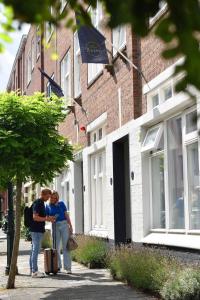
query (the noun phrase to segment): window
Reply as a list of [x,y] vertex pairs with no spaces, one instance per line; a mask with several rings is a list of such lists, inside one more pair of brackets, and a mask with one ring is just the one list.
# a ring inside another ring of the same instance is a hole
[[[46,42],[49,42],[50,39],[54,30],[54,25],[50,22],[46,22],[45,25],[45,36]],[[53,15],[53,8],[51,7],[49,8],[50,10],[51,15]]]
[[114,28],[112,32],[112,38],[114,47],[113,48],[113,55],[114,57],[117,53],[117,49],[121,49],[125,46],[126,42],[126,27],[124,26],[119,26],[115,28]]
[[35,62],[35,43],[34,39],[32,39],[31,46],[31,71],[33,71]]
[[71,77],[70,66],[71,68],[70,59],[70,53],[69,50],[61,62],[61,86],[64,93],[65,98],[71,97]]
[[[97,2],[97,6],[95,9],[91,8],[89,10],[90,13],[93,26],[99,30],[100,30],[100,25],[102,18],[102,6],[100,2],[98,0]],[[89,83],[94,80],[93,79],[97,77],[99,73],[103,70],[103,65],[101,64],[88,64],[88,83]]]
[[105,176],[105,152],[104,151],[98,153],[91,156],[91,207],[92,225],[92,229],[100,229],[104,226],[103,212],[105,193],[104,194]]
[[182,140],[182,118],[179,116],[169,120],[167,123],[167,137],[168,147],[167,151],[168,155],[168,169],[169,193],[169,204],[170,218],[170,222],[169,226],[173,229],[183,229],[185,225],[184,220],[184,196],[183,173],[183,163]]
[[[199,140],[197,126],[196,109],[189,109],[181,115],[179,115],[164,121],[162,125],[163,129],[157,147],[155,147],[156,139],[158,139],[158,129],[160,125],[149,129],[144,140],[142,147],[149,145],[154,145],[154,151],[146,153],[144,157],[149,160],[149,172],[147,172],[150,180],[151,218],[151,229],[154,230],[160,229],[170,231],[180,231],[200,230],[200,194],[199,159]],[[192,136],[190,132],[195,133]]]
[[26,63],[27,65],[27,85],[30,83],[31,79],[32,65],[32,59],[31,50],[28,55]]
[[90,132],[92,133],[90,133],[91,139],[91,144],[95,143],[96,142],[101,140],[105,135],[105,126],[98,128]]
[[45,32],[46,42],[50,42],[49,41],[52,35],[54,29],[54,25],[52,23],[48,22],[46,22],[45,27]]
[[162,134],[163,130],[163,128],[162,124],[155,126],[147,131],[142,147],[142,152],[149,151],[157,148],[161,139]]
[[[47,83],[46,89],[46,93],[47,97],[50,97],[52,92],[51,90],[51,86],[49,80]],[[51,77],[51,79],[55,80],[54,79],[54,76],[55,78],[54,73]]]
[[186,117],[186,134],[190,133],[197,130],[197,111],[195,111],[197,110],[193,111],[187,114]]
[[172,96],[172,86],[170,85],[168,86],[163,88],[163,100],[165,101],[171,98]]
[[152,203],[152,207],[153,221],[152,228],[165,228],[166,224],[166,220],[165,201],[165,192],[164,171],[164,156],[163,152],[152,156],[151,161],[151,166],[152,186],[152,199],[153,199]]
[[152,96],[152,104],[153,108],[159,105],[159,95],[158,94],[154,94],[156,95]]
[[200,187],[199,176],[199,172],[198,141],[187,146],[187,157],[188,187],[188,191],[189,211],[189,217],[190,229],[194,230],[195,229],[200,229]]
[[38,59],[40,55],[41,47],[41,37],[40,28],[38,25],[36,32],[36,59]]
[[160,104],[161,104],[170,99],[175,95],[175,91],[174,87],[176,83],[176,79],[172,80],[171,78],[168,82],[162,85],[158,88],[150,93],[149,94],[147,97],[147,102],[148,110],[150,110],[156,107]]
[[75,98],[79,96],[80,96],[81,92],[81,80],[80,76],[81,70],[81,62],[80,49],[78,37],[77,32],[74,35],[74,96]]

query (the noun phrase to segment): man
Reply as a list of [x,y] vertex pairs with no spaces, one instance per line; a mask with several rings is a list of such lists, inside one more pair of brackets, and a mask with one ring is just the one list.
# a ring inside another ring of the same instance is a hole
[[40,198],[34,201],[33,206],[33,220],[31,223],[30,229],[31,233],[32,241],[32,247],[30,257],[30,271],[32,275],[33,278],[39,278],[44,277],[44,273],[39,272],[38,269],[38,255],[40,251],[42,238],[45,231],[45,221],[48,221],[53,223],[55,221],[55,217],[50,216],[46,216],[45,208],[45,204],[44,203],[50,198],[51,194],[51,190],[47,189],[42,189]]

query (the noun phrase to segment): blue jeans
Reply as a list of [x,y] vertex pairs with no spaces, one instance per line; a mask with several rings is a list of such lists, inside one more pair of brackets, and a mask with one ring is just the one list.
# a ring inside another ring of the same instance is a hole
[[[58,252],[58,268],[62,268],[61,256],[60,253],[61,241],[62,239],[63,257],[63,261],[64,269],[69,270],[71,270],[71,259],[69,251],[67,251],[66,246],[67,246],[67,242],[69,238],[69,228],[67,222],[68,221],[59,221],[61,222],[56,222],[56,248]],[[54,226],[53,227],[54,229]]]
[[32,247],[30,257],[30,262],[29,260],[30,265],[30,269],[33,273],[38,271],[38,257],[41,247],[41,242],[43,237],[43,233],[37,232],[31,232],[32,242]]

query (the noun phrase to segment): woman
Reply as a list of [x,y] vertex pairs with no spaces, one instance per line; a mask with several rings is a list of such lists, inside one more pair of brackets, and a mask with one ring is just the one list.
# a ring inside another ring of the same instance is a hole
[[54,216],[56,217],[56,221],[54,227],[53,225],[53,230],[56,230],[56,248],[58,252],[58,267],[59,271],[62,267],[62,265],[60,251],[61,240],[62,238],[63,252],[63,261],[64,269],[66,273],[71,274],[71,259],[70,254],[66,247],[70,235],[73,231],[69,215],[68,215],[66,207],[63,201],[59,201],[59,194],[55,191],[53,191],[50,199],[50,203],[46,206],[46,212],[47,216]]

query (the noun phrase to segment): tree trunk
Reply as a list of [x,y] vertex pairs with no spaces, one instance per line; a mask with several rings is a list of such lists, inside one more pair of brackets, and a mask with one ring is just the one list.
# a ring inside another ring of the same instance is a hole
[[16,199],[15,218],[15,235],[13,247],[11,262],[9,274],[6,288],[9,289],[15,288],[15,278],[17,265],[17,261],[19,248],[20,237],[21,219],[21,196],[22,182],[19,180],[17,180],[16,190]]

